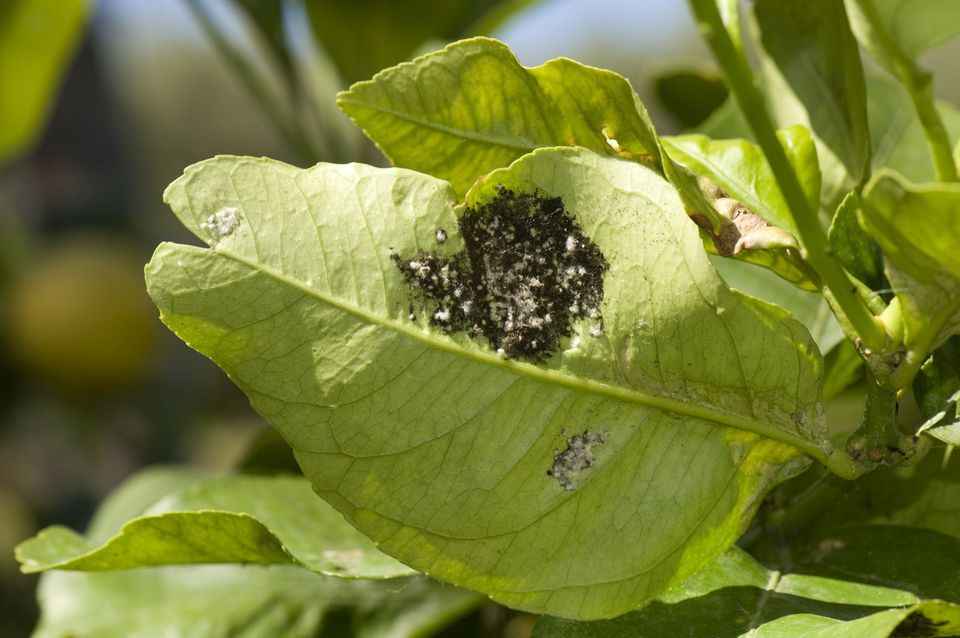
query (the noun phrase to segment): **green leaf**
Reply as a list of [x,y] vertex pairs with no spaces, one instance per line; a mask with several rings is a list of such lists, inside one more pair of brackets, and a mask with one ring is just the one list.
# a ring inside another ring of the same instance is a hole
[[343,623],[358,638],[416,638],[430,636],[477,605],[478,599],[474,594],[419,577],[382,581],[348,580],[324,577],[293,566],[210,565],[206,566],[150,568],[105,573],[51,572],[43,575],[38,594],[42,618],[32,638],[129,638],[133,636],[185,636],[263,638],[306,638],[343,636]]
[[904,324],[904,341],[914,358],[924,359],[928,351],[953,334],[960,332],[960,186],[953,184],[911,184],[893,172],[883,171],[876,175],[864,192],[860,216],[862,225],[884,251],[888,278],[901,304]]
[[[445,333],[422,294],[412,291],[390,254],[415,257],[431,250],[450,256],[463,247],[450,185],[410,171],[324,164],[303,170],[265,159],[221,158],[193,166],[167,190],[166,200],[187,227],[212,248],[161,244],[147,269],[148,286],[166,324],[190,345],[218,363],[292,446],[313,488],[389,554],[428,574],[479,591],[516,608],[589,618],[620,614],[686,577],[736,540],[768,487],[804,465],[799,449],[828,461],[819,396],[820,356],[808,333],[782,310],[729,291],[709,263],[675,190],[656,173],[636,163],[567,148],[540,150],[479,183],[466,198],[469,207],[496,200],[501,188],[556,198],[608,262],[603,278],[602,335],[590,319],[571,323],[573,335],[536,365],[500,356],[481,338]],[[589,432],[596,447],[583,470],[565,474],[570,455]],[[564,470],[566,481],[547,472]]]
[[[911,58],[916,58],[922,53],[960,34],[960,4],[952,0],[872,0],[872,4],[884,29],[904,54]],[[893,64],[879,36],[870,26],[870,21],[865,18],[857,2],[845,0],[852,30],[863,45],[879,63],[892,71]]]
[[923,366],[913,382],[914,394],[923,419],[931,419],[937,414],[946,411],[956,400],[955,396],[960,389],[960,337],[951,337],[933,353]]
[[88,10],[87,0],[6,0],[0,7],[0,123],[0,165],[8,161],[21,152],[37,138],[45,122],[62,75],[82,34]]
[[[34,638],[128,638],[132,636],[193,636],[262,638],[311,638],[344,635],[333,633],[345,619],[356,638],[411,638],[429,635],[473,608],[480,600],[472,593],[435,583],[419,576],[382,581],[350,580],[321,576],[295,566],[215,565],[153,568],[91,573],[54,571],[43,574],[39,586],[40,620]],[[199,486],[197,497],[207,493],[223,478],[210,483],[205,473],[181,468],[159,468],[140,472],[121,486],[100,506],[87,533],[87,538],[104,540],[115,536],[125,522],[140,515],[171,495],[173,499],[194,498],[189,486]]]
[[642,638],[660,636],[709,636],[713,638],[734,638],[745,636],[788,638],[885,638],[895,636],[951,635],[960,630],[960,606],[947,601],[958,600],[957,557],[960,541],[932,532],[905,528],[864,526],[845,529],[787,568],[767,569],[740,549],[731,549],[708,568],[658,600],[638,610],[612,620],[582,623],[545,617],[537,626],[533,638]]
[[[870,143],[866,114],[867,104],[865,83],[857,43],[850,30],[842,3],[834,0],[814,0],[798,3],[775,0],[756,0],[754,11],[765,55],[765,68],[769,81],[768,93],[781,126],[803,124],[811,130],[817,142],[821,165],[828,176],[840,172],[845,176],[837,186],[847,192],[863,178],[869,166]],[[829,203],[833,196],[833,180],[831,176],[823,200]]]
[[306,7],[313,33],[333,60],[348,83],[369,77],[380,70],[406,60],[428,41],[456,39],[465,35],[478,34],[495,27],[512,13],[530,4],[530,0],[450,0],[440,3],[424,0],[409,0],[405,2],[381,2],[377,0],[359,0],[352,2],[333,0],[306,0]]
[[[711,140],[701,134],[660,138],[664,148],[674,161],[694,173],[708,178],[723,191],[714,203],[733,224],[720,231],[711,248],[723,255],[765,267],[804,290],[818,291],[819,287],[811,279],[812,271],[799,257],[796,230],[792,217],[764,155],[759,147],[744,140]],[[780,139],[809,199],[815,206],[819,205],[820,176],[815,147],[806,128],[797,126],[779,133]],[[767,223],[757,224],[756,215]],[[745,211],[736,202],[746,206]]]
[[389,578],[411,575],[413,571],[379,552],[368,538],[359,533],[334,510],[313,494],[307,481],[301,478],[232,476],[199,482],[179,492],[167,496],[124,525],[119,533],[104,542],[88,540],[65,528],[57,526],[48,528],[17,547],[17,557],[26,573],[55,569],[101,571],[153,566],[222,563],[255,564],[296,564],[325,575],[358,578]]
[[740,261],[711,256],[711,261],[729,287],[774,304],[786,310],[806,327],[816,342],[821,352],[828,352],[844,339],[843,333],[836,319],[822,295],[799,288],[778,277],[768,269]]
[[725,102],[728,96],[728,91],[721,77],[714,73],[686,70],[677,70],[658,76],[653,83],[657,97],[661,103],[679,123],[684,128],[694,127],[702,123],[718,108]]
[[420,171],[450,182],[462,196],[478,177],[504,166],[538,147],[576,145],[612,155],[618,153],[659,161],[659,150],[653,128],[633,89],[625,79],[613,72],[587,67],[566,59],[557,59],[532,69],[523,68],[506,45],[487,38],[472,38],[382,72],[370,81],[360,82],[338,96],[338,103],[395,165]]
[[923,528],[960,538],[960,459],[955,455],[945,456],[942,449],[932,449],[918,462],[868,474],[851,485],[824,510],[804,533],[804,537],[814,539],[813,544],[824,538],[829,538],[839,528],[857,523],[878,523]]
[[[762,151],[756,144],[743,140],[712,140],[701,134],[660,138],[667,152],[678,163],[697,174],[708,177],[733,198],[741,202],[768,222],[797,235],[789,209]],[[810,202],[815,208],[819,206],[820,174],[815,147],[808,131],[799,125],[779,132],[781,142]]]
[[843,199],[834,216],[829,231],[828,236],[833,253],[847,271],[872,289],[877,290],[883,286],[882,257],[878,245],[866,233],[860,224],[857,215],[860,203],[856,192],[852,191]]
[[[868,111],[873,149],[873,168],[875,172],[884,167],[892,169],[914,182],[935,181],[935,171],[927,140],[915,110],[908,95],[898,83],[875,74],[868,77],[869,96]],[[960,140],[960,111],[947,102],[938,102],[937,109],[952,141]]]
[[954,336],[944,342],[923,365],[913,382],[914,393],[921,415],[926,421],[919,429],[928,435],[952,446],[960,445],[960,412],[958,412],[958,398],[960,398],[960,337]]

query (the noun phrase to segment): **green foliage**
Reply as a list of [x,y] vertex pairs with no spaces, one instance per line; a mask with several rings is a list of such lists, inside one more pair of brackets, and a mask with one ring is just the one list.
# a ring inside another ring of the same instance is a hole
[[337,98],[341,107],[395,164],[419,171],[450,182],[458,194],[463,195],[478,177],[507,164],[536,148],[561,145],[577,145],[597,152],[659,161],[657,141],[648,115],[627,81],[615,73],[589,67],[561,58],[532,69],[523,68],[505,45],[486,38],[474,38],[451,45],[444,50],[379,73],[373,80],[358,83]]
[[[231,565],[201,565],[94,572],[60,571],[44,574],[38,591],[43,614],[35,638],[70,636],[102,638],[141,636],[193,635],[254,638],[336,636],[363,638],[412,638],[429,635],[478,604],[477,596],[418,576],[387,580],[350,580],[328,577],[291,565],[245,565],[238,562]],[[279,529],[289,525],[307,525],[299,529],[284,529],[283,540],[292,542],[296,553],[308,556],[328,546],[313,534],[319,530],[339,548],[352,538],[364,555],[377,551],[326,507],[294,490],[297,499],[276,503],[277,496],[290,497],[289,483],[302,481],[283,479],[271,486],[271,479],[231,478],[205,479],[191,471],[158,469],[136,475],[104,503],[87,533],[90,539],[99,542],[115,536],[127,520],[141,521],[145,513],[181,507],[232,506],[256,510]],[[216,526],[183,539],[182,551],[217,551],[211,544],[231,528]],[[126,539],[126,565],[155,538]],[[60,551],[56,546],[38,547],[52,540],[43,536],[30,542],[30,550]],[[302,507],[318,516],[293,513]],[[262,551],[262,542],[252,547]],[[279,485],[279,494],[270,491]]]
[[88,2],[84,0],[6,0],[0,7],[0,124],[0,164],[5,163],[32,143],[40,133],[61,76],[82,33],[88,10]]
[[[895,46],[903,55],[914,59],[924,52],[960,34],[960,5],[950,0],[871,0],[864,2],[857,0],[845,0],[853,29],[863,46],[867,48],[877,61],[893,72],[897,63],[890,47]],[[870,13],[876,17],[871,20]]]
[[863,225],[884,251],[887,275],[903,310],[904,342],[917,367],[929,351],[960,330],[960,232],[960,187],[955,184],[912,184],[892,172],[882,171],[875,176],[864,193],[860,218]]
[[[451,188],[432,178],[405,171],[323,165],[305,171],[263,160],[225,158],[194,166],[168,190],[167,200],[186,226],[213,246],[211,250],[164,244],[148,268],[150,290],[166,323],[188,343],[219,363],[290,442],[315,489],[386,550],[410,565],[521,608],[590,617],[619,614],[699,568],[740,534],[764,490],[799,467],[785,441],[814,450],[824,445],[817,398],[819,354],[803,328],[779,310],[728,291],[710,265],[676,194],[667,182],[642,165],[581,150],[540,151],[478,183],[467,196],[468,207],[493,199],[499,187],[557,197],[608,259],[600,336],[587,320],[574,325],[574,340],[539,367],[505,360],[484,343],[440,331],[390,260],[390,253],[416,256],[434,246],[446,255],[460,247]],[[567,437],[585,431],[605,431],[607,439],[595,463],[569,492],[548,474]],[[212,235],[204,223],[225,205],[243,221],[227,236]],[[686,295],[671,287],[629,284],[677,277],[676,263],[698,284]],[[603,556],[622,582],[592,579]],[[360,360],[331,355],[344,346],[368,353]],[[563,560],[531,572],[530,562],[562,554]],[[277,227],[282,216],[285,233],[258,235],[252,229]],[[632,516],[611,529],[627,501]],[[283,234],[310,243],[292,251]],[[669,326],[677,340],[660,338],[658,326]],[[688,491],[700,495],[701,509],[689,505]],[[448,239],[437,247],[436,228],[445,228]],[[694,365],[705,358],[719,363],[707,369]],[[345,232],[361,219],[365,233]],[[445,538],[443,555],[435,550],[436,538]],[[612,490],[622,495],[616,503],[604,497]],[[440,487],[429,476],[449,477]],[[304,420],[324,426],[303,430]],[[662,518],[653,530],[644,521]],[[517,402],[530,407],[517,415]],[[581,540],[568,546],[568,533]]]
[[63,527],[53,526],[17,548],[17,556],[25,572],[61,569],[84,571],[104,571],[153,566],[221,563],[254,564],[296,564],[324,575],[357,578],[389,578],[412,575],[411,570],[379,552],[369,539],[347,524],[337,512],[312,495],[309,484],[301,478],[234,476],[197,482],[182,490],[170,493],[152,505],[139,516],[125,523],[118,534],[105,541],[88,540]]
[[858,221],[857,213],[860,205],[859,198],[856,192],[851,192],[843,200],[837,209],[828,232],[828,236],[833,252],[846,270],[873,289],[880,289],[884,281],[882,269],[882,256],[878,246],[866,233]]
[[[953,635],[960,630],[960,606],[943,600],[956,600],[960,592],[956,578],[943,579],[941,570],[928,568],[941,557],[951,557],[947,573],[956,574],[960,565],[954,564],[960,540],[920,529],[875,526],[847,527],[791,560],[789,566],[770,570],[739,549],[732,549],[711,566],[658,600],[614,620],[585,623],[546,619],[538,625],[534,638],[598,638],[630,636],[640,638],[668,635],[710,636],[724,638],[751,635],[784,638],[885,638],[893,636]],[[916,627],[932,629],[938,633],[909,633]]]
[[842,3],[831,0],[814,0],[802,3],[784,2],[777,0],[757,0],[754,11],[764,52],[769,57],[765,66],[771,85],[768,94],[781,121],[803,124],[809,127],[818,142],[826,182],[831,185],[838,181],[847,189],[860,182],[868,166],[871,151],[866,116],[867,103],[864,77],[856,42],[849,28]]

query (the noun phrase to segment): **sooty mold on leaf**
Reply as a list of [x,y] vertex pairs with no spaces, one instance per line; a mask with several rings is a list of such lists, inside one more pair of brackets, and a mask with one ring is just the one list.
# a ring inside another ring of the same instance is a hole
[[[392,258],[408,285],[435,307],[429,312],[430,323],[448,333],[465,332],[474,337],[485,336],[492,347],[508,358],[541,362],[560,347],[561,339],[573,335],[572,321],[587,318],[593,322],[589,332],[595,338],[603,334],[600,310],[603,294],[603,275],[607,268],[605,257],[566,211],[560,198],[549,198],[537,194],[519,193],[501,187],[491,201],[464,210],[457,224],[465,248],[453,256],[443,256],[425,251],[411,258],[393,253]],[[438,232],[437,241],[442,244],[447,234]]]
[[565,490],[572,491],[576,489],[575,480],[582,471],[592,466],[594,461],[594,449],[606,442],[607,433],[602,431],[596,432],[587,430],[572,437],[567,440],[568,448],[563,451],[556,450],[554,454],[554,462],[547,474],[555,478]]

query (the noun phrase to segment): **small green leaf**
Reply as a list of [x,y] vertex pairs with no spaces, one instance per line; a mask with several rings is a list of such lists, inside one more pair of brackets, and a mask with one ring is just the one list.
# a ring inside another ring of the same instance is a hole
[[[594,618],[623,612],[678,582],[728,547],[742,532],[767,488],[805,465],[799,450],[826,458],[819,390],[820,355],[806,330],[780,309],[729,291],[713,269],[675,191],[663,178],[641,164],[570,148],[540,150],[479,182],[466,197],[471,211],[494,203],[507,191],[558,199],[583,236],[565,238],[575,248],[587,240],[606,258],[599,317],[572,322],[569,335],[539,363],[508,359],[483,338],[443,330],[445,315],[406,282],[431,259],[453,258],[464,245],[451,187],[433,178],[404,170],[323,164],[303,170],[268,160],[222,158],[195,165],[168,189],[166,199],[186,226],[211,245],[211,249],[163,244],[147,269],[149,289],[167,325],[193,347],[215,360],[290,443],[314,488],[384,550],[421,571],[484,593],[517,608]],[[589,433],[592,443],[579,466],[570,460]],[[529,225],[539,232],[536,208]]]
[[[846,192],[860,181],[869,167],[870,143],[866,114],[867,104],[865,83],[857,43],[849,27],[842,2],[834,0],[814,0],[800,3],[777,0],[756,0],[754,11],[765,55],[765,68],[769,81],[768,92],[781,125],[803,124],[811,130],[817,142],[821,165],[826,176],[841,171],[845,176],[839,183]],[[823,200],[830,203],[834,186],[831,178]]]
[[33,142],[40,133],[49,111],[61,78],[83,31],[88,11],[88,2],[84,0],[5,0],[0,7],[0,124],[0,164],[6,162]]
[[660,75],[653,81],[657,97],[661,103],[676,119],[683,128],[694,127],[702,123],[718,108],[725,102],[728,96],[728,91],[721,77],[713,73],[684,70],[679,70]]
[[875,176],[864,192],[860,214],[861,223],[884,251],[888,279],[901,303],[904,326],[904,342],[909,349],[915,346],[919,348],[912,356],[925,358],[927,351],[960,330],[960,186],[953,184],[911,184],[891,171],[882,171]]
[[960,594],[957,577],[960,564],[956,558],[960,541],[931,532],[906,528],[865,526],[848,528],[822,542],[807,555],[790,559],[791,566],[770,571],[741,550],[732,548],[715,563],[656,601],[616,619],[585,623],[544,617],[534,632],[534,638],[602,638],[678,636],[709,636],[713,638],[736,638],[744,636],[779,638],[887,638],[895,636],[952,635],[960,630],[960,605],[953,604]]
[[931,420],[937,413],[946,412],[956,401],[956,395],[960,388],[960,337],[955,336],[950,338],[936,350],[921,368],[913,383],[914,394],[922,417]]
[[[708,177],[733,198],[741,202],[768,222],[796,235],[796,229],[788,207],[763,153],[757,145],[744,140],[712,140],[701,134],[660,138],[664,147],[674,160],[695,173]],[[820,191],[820,174],[815,147],[809,133],[804,127],[796,126],[779,132],[779,138],[811,204],[818,208]]]
[[203,481],[162,499],[123,526],[119,533],[105,542],[92,542],[65,528],[57,526],[46,529],[17,548],[17,557],[26,573],[56,569],[100,571],[164,565],[226,563],[251,564],[296,564],[322,574],[356,578],[389,578],[411,575],[413,571],[379,552],[367,538],[356,531],[334,510],[313,494],[307,481],[303,478],[234,476]]
[[[796,229],[789,210],[764,155],[758,146],[743,140],[711,140],[701,134],[660,138],[664,148],[673,160],[694,173],[708,178],[725,192],[714,202],[733,223],[720,231],[710,248],[723,255],[765,267],[797,286],[808,291],[818,291],[819,287],[811,279],[812,271],[799,257]],[[820,175],[815,147],[806,128],[798,126],[779,132],[779,137],[809,200],[819,206]],[[733,202],[743,203],[747,211],[736,205],[730,213]],[[757,224],[756,216],[762,218],[767,224]]]
[[487,38],[472,38],[377,74],[372,80],[358,83],[339,95],[338,103],[394,164],[426,173],[450,182],[461,196],[479,177],[541,146],[577,145],[602,153],[646,157],[659,162],[659,151],[653,127],[628,81],[613,72],[587,67],[566,59],[557,59],[532,69],[523,68],[506,45]]
[[[373,581],[325,577],[291,565],[192,565],[93,573],[54,571],[42,574],[38,594],[42,617],[33,638],[127,638],[131,636],[242,636],[252,638],[316,638],[336,619],[346,616],[357,638],[413,638],[427,636],[474,608],[481,600],[475,594],[439,584],[419,576]],[[196,470],[166,468],[144,471],[127,481],[100,506],[86,536],[101,542],[115,536],[125,522],[164,505],[223,499],[259,500],[263,495],[261,479],[251,479],[247,485],[230,484],[231,478],[210,479]],[[308,498],[281,507],[312,509],[319,500],[311,493]],[[291,495],[284,489],[272,497],[278,501]],[[245,495],[235,488],[254,486],[253,493]],[[310,536],[310,530],[301,530],[301,539]]]
[[[960,4],[952,0],[872,0],[872,4],[885,30],[904,54],[914,59],[924,52],[960,34]],[[865,18],[857,1],[845,0],[851,26],[858,39],[874,58],[889,70],[893,70],[893,63],[879,37],[870,26],[870,21]]]
[[858,195],[852,191],[844,198],[833,217],[828,236],[833,253],[849,273],[874,290],[881,288],[883,283],[882,258],[879,247],[865,231],[860,224],[857,215],[860,204]]

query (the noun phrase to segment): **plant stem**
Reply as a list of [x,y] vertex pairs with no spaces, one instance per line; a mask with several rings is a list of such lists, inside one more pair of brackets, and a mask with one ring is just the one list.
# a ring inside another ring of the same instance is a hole
[[901,442],[902,436],[897,426],[897,390],[879,383],[872,370],[867,366],[866,373],[866,403],[860,427],[852,433],[847,442],[847,451],[853,458],[871,465],[892,465],[902,460],[910,450],[901,450]]
[[288,117],[280,103],[272,95],[266,83],[246,58],[230,42],[220,29],[200,0],[185,0],[193,15],[223,59],[232,67],[236,76],[241,79],[263,112],[281,135],[302,160],[312,164],[319,160],[319,155],[303,134],[292,117]]
[[689,0],[700,30],[725,74],[733,94],[765,155],[791,213],[802,244],[804,256],[816,270],[830,294],[826,296],[841,323],[854,332],[848,335],[853,340],[859,339],[868,350],[882,353],[888,346],[888,339],[882,324],[876,319],[856,293],[856,287],[830,251],[826,235],[799,182],[776,135],[776,131],[761,94],[755,85],[752,72],[745,58],[737,49],[723,23],[715,0]]
[[957,169],[953,156],[948,134],[936,108],[932,88],[932,75],[928,72],[921,70],[901,48],[886,28],[872,0],[854,0],[866,20],[878,43],[891,62],[894,73],[907,90],[924,130],[932,155],[938,181],[943,182],[959,181]]

